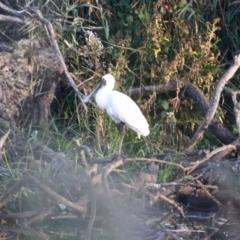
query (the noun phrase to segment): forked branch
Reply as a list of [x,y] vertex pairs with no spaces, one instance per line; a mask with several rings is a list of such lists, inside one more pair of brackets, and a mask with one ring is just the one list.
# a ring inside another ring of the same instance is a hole
[[238,51],[234,56],[233,63],[226,72],[220,79],[216,84],[210,103],[209,108],[205,117],[203,121],[198,128],[188,145],[188,150],[191,150],[202,136],[207,129],[213,118],[216,112],[222,91],[225,85],[234,75],[240,66],[240,54]]

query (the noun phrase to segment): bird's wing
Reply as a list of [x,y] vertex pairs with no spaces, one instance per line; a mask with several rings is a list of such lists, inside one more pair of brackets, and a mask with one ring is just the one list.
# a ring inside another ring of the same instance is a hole
[[[112,91],[110,95],[109,96],[109,105],[108,109],[106,109],[108,114],[112,117],[114,121],[119,122],[124,122],[129,127],[135,131],[140,133],[140,134],[145,136],[149,130],[148,129],[148,125],[147,121],[143,115],[141,111],[137,105],[131,98],[124,94],[120,92],[116,91]],[[118,121],[114,120],[116,119],[120,120]]]

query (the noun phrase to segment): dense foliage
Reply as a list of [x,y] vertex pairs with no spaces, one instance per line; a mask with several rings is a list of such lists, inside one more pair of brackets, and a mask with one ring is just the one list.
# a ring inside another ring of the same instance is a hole
[[[186,0],[160,0],[156,1],[142,0],[134,2],[130,0],[116,1],[100,1],[96,0],[82,1],[66,0],[62,1],[53,0],[49,1],[35,1],[34,3],[54,25],[56,30],[58,41],[71,71],[76,77],[80,90],[89,91],[96,83],[97,78],[106,72],[110,72],[118,79],[117,88],[127,94],[130,87],[157,85],[173,79],[180,79],[191,82],[200,88],[209,99],[213,85],[218,78],[224,71],[232,58],[231,54],[239,48],[239,20],[237,15],[240,5],[237,1],[214,0],[208,1]],[[178,148],[185,145],[187,141],[187,137],[191,137],[202,118],[191,101],[185,101],[183,95],[177,91],[172,93],[161,94],[154,92],[146,96],[133,96],[150,122],[152,132],[148,140],[136,140],[135,133],[129,131],[125,140],[125,151],[127,155],[157,155],[165,148]],[[105,114],[94,106],[90,106],[87,114],[82,112],[76,99],[68,90],[64,93],[65,86],[61,91],[61,107],[54,114],[53,125],[58,124],[68,127],[69,132],[78,133],[81,138],[81,142],[92,146],[99,155],[107,155],[114,153],[118,140],[118,134],[114,124]],[[104,48],[100,65],[90,66],[83,65],[78,55],[68,51],[65,41],[76,46],[79,39],[79,32],[82,28],[85,31],[90,30],[96,33],[102,41]],[[44,32],[41,26],[36,24],[34,28],[21,29],[20,34],[35,39]],[[19,1],[12,0],[8,2],[16,8],[22,8],[33,5],[32,1],[25,0]],[[227,103],[224,110],[219,109],[219,116],[223,122],[232,124],[235,119],[226,119],[225,111],[232,112]],[[177,119],[176,128],[168,126],[167,112],[173,112]],[[79,115],[72,115],[73,112],[79,112]],[[240,85],[233,81],[236,86]],[[77,127],[72,123],[77,123]]]
[[[206,98],[202,108],[196,105],[193,99],[189,100],[186,89],[176,87],[170,92],[151,91],[132,95],[150,124],[150,134],[145,138],[138,139],[134,131],[128,130],[123,142],[123,155],[127,160],[116,166],[106,175],[108,168],[119,162],[113,162],[108,165],[92,164],[92,154],[103,160],[115,154],[119,141],[119,134],[115,124],[106,113],[99,109],[93,99],[86,112],[64,74],[60,74],[58,64],[55,64],[53,42],[46,27],[35,15],[26,17],[29,23],[0,22],[0,45],[11,42],[10,51],[6,51],[1,58],[0,110],[0,130],[7,143],[1,145],[0,165],[5,167],[1,173],[2,183],[1,193],[5,192],[15,183],[27,176],[34,177],[37,181],[45,183],[58,193],[75,203],[77,199],[89,199],[86,203],[86,213],[95,208],[90,206],[95,200],[107,203],[99,199],[109,191],[107,182],[116,183],[116,191],[120,193],[118,183],[132,182],[134,191],[121,194],[125,198],[138,199],[137,205],[142,208],[145,203],[145,192],[149,182],[141,178],[145,173],[150,174],[151,183],[173,182],[181,175],[179,183],[194,182],[192,192],[201,193],[202,187],[196,187],[196,180],[202,173],[195,177],[192,173],[199,166],[201,158],[209,160],[210,156],[205,149],[192,157],[183,152],[190,139],[203,119],[203,108],[207,109],[214,85],[227,68],[232,60],[232,54],[240,48],[238,13],[240,9],[240,2],[227,0],[110,0],[6,0],[10,7],[18,10],[25,9],[32,13],[30,7],[36,6],[52,24],[57,42],[72,78],[80,91],[86,96],[96,86],[99,77],[106,73],[112,73],[117,79],[117,89],[129,95],[132,88],[164,85],[179,79],[186,83]],[[54,198],[48,198],[38,187],[22,187],[20,193],[15,193],[4,208],[9,212],[29,211],[60,202]],[[223,137],[231,135],[236,130],[231,97],[223,92],[214,122],[217,129],[221,123],[229,129],[230,134]],[[231,169],[224,175],[218,163],[215,168],[209,167],[205,173],[211,184],[219,177],[224,180],[232,176],[229,181],[234,187],[239,186]],[[46,115],[46,124],[38,124],[34,111],[39,107],[45,114],[50,109],[49,105],[36,105],[37,99],[50,95],[51,113]],[[212,149],[222,144],[208,131],[196,147],[207,147]],[[229,83],[231,90],[239,88],[238,74]],[[178,200],[172,190],[165,195],[170,199]],[[6,94],[10,96],[13,108],[3,107],[8,106]],[[13,116],[13,123],[2,117],[3,112],[7,116]],[[149,201],[151,211],[155,211],[153,202]],[[55,90],[49,91],[45,83],[49,84]],[[43,56],[43,64],[36,60]],[[11,14],[0,9],[0,14]],[[196,163],[195,167],[184,167]],[[178,205],[174,203],[170,211]],[[213,171],[218,176],[214,179]],[[89,215],[84,213],[83,219]],[[113,201],[121,199],[117,197]]]

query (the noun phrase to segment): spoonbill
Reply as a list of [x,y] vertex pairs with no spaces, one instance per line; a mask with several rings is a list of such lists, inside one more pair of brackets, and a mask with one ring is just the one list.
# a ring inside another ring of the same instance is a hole
[[105,74],[101,79],[99,83],[95,89],[84,99],[84,102],[87,103],[96,91],[96,97],[95,97],[97,105],[102,109],[106,111],[111,118],[118,124],[118,128],[120,132],[120,138],[118,150],[116,157],[120,157],[123,142],[124,134],[124,125],[126,124],[130,129],[134,130],[137,134],[138,138],[142,136],[146,136],[150,133],[149,129],[149,125],[146,119],[137,104],[129,97],[123,93],[115,90],[113,90],[115,85],[115,80],[114,76],[110,74]]

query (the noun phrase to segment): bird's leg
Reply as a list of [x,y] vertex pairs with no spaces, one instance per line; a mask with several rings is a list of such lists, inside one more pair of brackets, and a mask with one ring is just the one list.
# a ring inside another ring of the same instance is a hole
[[122,122],[121,121],[118,125],[118,129],[120,133],[120,139],[117,153],[113,158],[112,160],[115,161],[119,159],[120,157],[121,159],[121,153],[123,141],[125,132],[124,129],[124,125],[126,125]]
[[124,123],[122,122],[120,123],[119,123],[118,127],[120,134],[120,140],[117,154],[118,154],[119,157],[121,154],[122,147],[124,135],[125,134],[124,127]]

